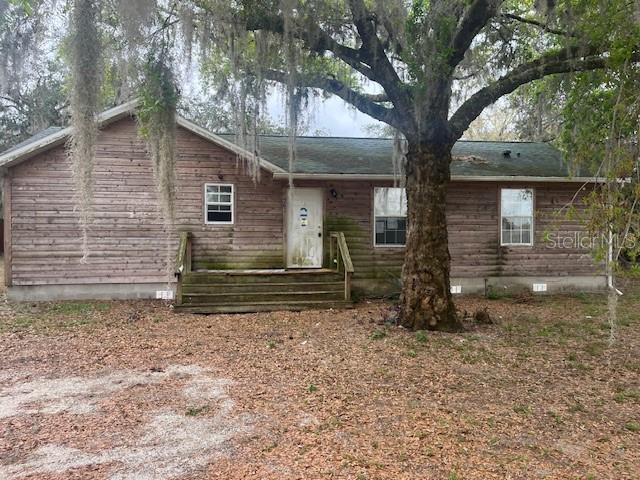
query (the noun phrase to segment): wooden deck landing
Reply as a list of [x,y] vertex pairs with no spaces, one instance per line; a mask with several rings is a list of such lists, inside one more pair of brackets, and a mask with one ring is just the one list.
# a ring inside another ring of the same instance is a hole
[[344,308],[351,304],[345,298],[343,276],[335,271],[324,270],[294,270],[226,271],[195,271],[181,275],[178,310],[199,313],[224,313],[333,308]]
[[[185,232],[181,237],[177,260],[178,285],[176,303],[176,310],[197,313],[235,313],[264,311],[345,308],[351,305],[351,280],[352,267],[349,262],[344,270],[322,268],[318,269],[254,269],[232,270],[192,270],[190,234]],[[339,248],[330,250],[338,254]],[[335,264],[341,265],[336,259]]]

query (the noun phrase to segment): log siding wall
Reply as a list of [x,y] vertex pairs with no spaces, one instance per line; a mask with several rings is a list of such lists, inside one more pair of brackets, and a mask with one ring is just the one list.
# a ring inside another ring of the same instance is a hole
[[[194,269],[280,268],[284,266],[286,182],[276,182],[266,170],[256,185],[237,164],[235,155],[183,129],[178,130],[176,223],[167,251],[167,238],[158,210],[152,167],[143,142],[137,137],[135,121],[126,119],[111,125],[100,133],[95,166],[95,219],[91,227],[89,258],[83,264],[80,249],[80,234],[75,211],[70,166],[63,147],[54,148],[10,169],[5,190],[7,235],[10,242],[7,280],[15,285],[161,282],[173,279],[166,269],[167,252],[172,263],[176,252],[178,231],[192,231]],[[501,184],[490,182],[455,182],[450,185],[447,206],[453,277],[601,275],[602,271],[585,249],[550,249],[544,237],[545,232],[559,229],[565,232],[584,231],[577,222],[554,220],[554,213],[572,199],[579,184]],[[297,186],[322,187],[325,194],[325,241],[330,230],[345,232],[355,269],[354,281],[375,281],[394,284],[399,281],[404,248],[373,247],[373,190],[375,186],[392,186],[388,183],[361,181],[300,181]],[[535,241],[533,247],[499,247],[499,195],[501,186],[534,188],[535,192]],[[233,183],[235,195],[234,225],[207,225],[204,221],[204,183]]]
[[[128,119],[117,122],[100,132],[96,154],[94,206],[95,218],[90,230],[90,255],[83,264],[80,249],[80,234],[74,200],[70,166],[63,147],[54,148],[12,168],[10,204],[12,254],[10,278],[15,285],[106,283],[146,283],[173,280],[166,270],[167,236],[159,213],[152,166],[143,142],[137,137],[135,121]],[[179,129],[177,141],[178,160],[177,167],[176,231],[194,231],[194,268],[241,268],[249,266],[283,267],[283,200],[281,187],[265,172],[256,186],[237,163],[235,155],[183,129]],[[204,225],[204,183],[233,183],[235,187],[235,225]],[[172,234],[169,252],[172,263],[177,249],[177,235]]]
[[[602,266],[595,263],[589,250],[582,248],[554,248],[549,241],[548,234],[572,235],[576,232],[585,236],[585,228],[578,220],[568,220],[558,211],[573,201],[575,210],[581,210],[582,185],[574,183],[540,183],[526,184],[487,182],[451,182],[447,197],[447,216],[452,267],[451,276],[458,278],[478,278],[520,276],[587,276],[604,274]],[[404,252],[403,247],[374,246],[373,191],[376,186],[393,186],[376,182],[316,182],[306,181],[299,185],[323,187],[327,191],[325,205],[326,216],[325,225],[326,231],[339,230],[345,234],[355,268],[354,281],[362,283],[368,280],[398,284]],[[532,188],[534,192],[534,246],[500,246],[500,189],[504,188]]]

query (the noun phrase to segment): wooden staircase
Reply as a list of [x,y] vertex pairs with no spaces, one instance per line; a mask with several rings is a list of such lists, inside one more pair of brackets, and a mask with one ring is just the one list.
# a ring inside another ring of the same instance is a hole
[[346,251],[346,264],[342,253],[346,247],[343,235],[332,233],[330,255],[332,264],[336,265],[336,269],[248,270],[205,270],[191,271],[191,235],[186,232],[181,235],[176,274],[178,278],[178,285],[176,299],[176,310],[195,313],[235,313],[264,311],[345,308],[351,305],[351,287],[350,283],[353,267]]

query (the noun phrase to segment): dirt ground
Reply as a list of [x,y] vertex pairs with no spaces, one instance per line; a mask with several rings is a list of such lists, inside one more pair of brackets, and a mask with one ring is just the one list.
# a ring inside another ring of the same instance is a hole
[[175,314],[169,306],[158,302],[79,302],[0,305],[0,478],[155,480],[176,478],[271,479],[638,479],[640,475],[640,287],[625,284],[612,343],[604,297],[583,295],[560,297],[458,298],[460,312],[487,306],[497,325],[469,324],[462,334],[412,333],[387,323],[389,304],[365,301],[352,310],[204,316]]

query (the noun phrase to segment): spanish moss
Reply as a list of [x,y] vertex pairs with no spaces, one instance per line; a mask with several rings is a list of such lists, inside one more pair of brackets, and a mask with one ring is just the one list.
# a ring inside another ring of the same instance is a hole
[[286,59],[286,102],[288,142],[288,182],[290,191],[294,188],[293,175],[294,167],[296,156],[296,141],[299,117],[300,103],[300,96],[297,91],[296,85],[297,61],[297,54],[293,29],[293,20],[295,4],[295,0],[281,0],[281,8],[283,13],[284,23],[284,33],[283,37]]
[[116,5],[120,22],[123,28],[125,37],[129,48],[139,44],[143,40],[144,28],[151,23],[157,7],[155,0],[117,0]]
[[404,186],[406,174],[405,172],[407,157],[406,159],[408,145],[406,140],[400,131],[394,129],[392,161],[393,171],[394,186]]
[[77,205],[82,243],[82,261],[86,262],[89,252],[89,229],[93,213],[93,169],[98,128],[97,121],[97,113],[99,109],[99,96],[102,80],[101,57],[101,44],[98,26],[99,9],[96,0],[75,0],[71,12],[72,35],[70,45],[71,88],[70,105],[72,133],[68,142],[68,153],[72,166],[73,179],[76,187]]
[[167,256],[166,260],[167,274],[170,280],[173,270],[171,237],[175,218],[175,206],[176,176],[175,172],[176,152],[176,109],[179,95],[175,85],[173,74],[166,58],[150,58],[145,67],[144,83],[140,91],[140,103],[137,117],[141,136],[145,139],[152,162],[154,175],[161,213],[167,238]]

